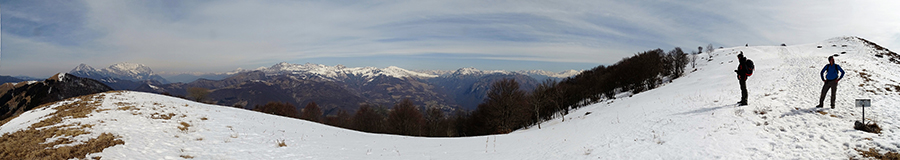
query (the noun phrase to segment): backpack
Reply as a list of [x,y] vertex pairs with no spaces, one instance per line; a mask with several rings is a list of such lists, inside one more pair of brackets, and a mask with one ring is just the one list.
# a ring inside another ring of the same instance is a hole
[[749,59],[746,59],[745,63],[746,71],[746,76],[748,76],[748,77],[752,75],[754,70],[754,66],[755,68],[753,61]]

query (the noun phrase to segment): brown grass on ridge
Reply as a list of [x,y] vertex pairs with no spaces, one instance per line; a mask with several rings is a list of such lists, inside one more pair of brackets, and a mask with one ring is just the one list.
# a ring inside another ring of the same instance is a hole
[[855,148],[853,149],[860,153],[863,157],[878,159],[883,160],[900,160],[900,153],[894,152],[887,152],[884,154],[879,153],[875,148],[869,148],[869,151],[858,149],[859,148]]
[[[23,130],[5,134],[0,137],[0,159],[69,159],[73,158],[84,159],[87,154],[101,152],[106,148],[125,143],[115,135],[108,133],[101,133],[98,137],[87,140],[80,144],[67,146],[53,147],[58,145],[69,144],[76,142],[69,138],[92,133],[84,129],[94,126],[89,124],[79,124],[57,125],[65,119],[84,118],[91,113],[95,111],[105,97],[101,94],[90,95],[71,98],[68,100],[77,100],[72,102],[55,107],[57,111],[46,116],[47,118],[39,122],[34,124]],[[51,142],[46,140],[54,137],[61,137]],[[40,107],[45,107],[54,103],[49,103]]]
[[181,130],[181,131],[185,131],[186,132],[189,128],[191,125],[185,122],[180,122],[180,125],[182,125],[177,128]]

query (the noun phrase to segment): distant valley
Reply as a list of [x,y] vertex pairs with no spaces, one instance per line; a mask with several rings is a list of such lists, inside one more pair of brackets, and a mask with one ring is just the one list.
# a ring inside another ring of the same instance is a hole
[[[169,76],[170,80],[156,74],[148,67],[141,64],[127,63],[114,64],[106,68],[96,69],[86,64],[82,64],[67,72],[74,76],[94,79],[116,90],[129,90],[169,94],[175,96],[187,96],[190,88],[203,88],[209,91],[205,101],[216,104],[241,107],[247,109],[270,102],[284,102],[289,103],[300,109],[310,102],[316,102],[323,110],[325,114],[336,114],[339,110],[354,111],[361,105],[389,108],[401,100],[409,98],[419,107],[436,107],[448,112],[459,109],[474,110],[483,100],[492,82],[503,79],[514,79],[521,84],[521,90],[531,90],[542,81],[549,79],[557,80],[576,75],[582,71],[571,70],[558,73],[538,70],[524,71],[480,70],[473,68],[462,68],[455,70],[421,70],[413,71],[393,66],[384,68],[368,67],[347,67],[342,65],[330,66],[309,63],[303,64],[294,64],[282,62],[269,67],[262,67],[251,70],[240,69],[227,73],[181,74]],[[10,82],[24,81],[20,78],[5,76],[2,80]]]

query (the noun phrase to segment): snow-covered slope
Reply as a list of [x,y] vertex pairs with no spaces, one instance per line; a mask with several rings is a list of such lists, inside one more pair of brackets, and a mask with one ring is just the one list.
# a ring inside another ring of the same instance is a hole
[[[900,151],[900,107],[900,91],[891,87],[900,81],[900,65],[874,56],[873,49],[852,38],[838,38],[819,43],[784,47],[776,46],[741,47],[719,49],[709,54],[701,54],[694,72],[656,89],[578,109],[561,119],[543,122],[540,129],[534,127],[503,135],[457,138],[424,138],[363,133],[229,107],[209,105],[154,94],[135,92],[104,92],[99,107],[86,118],[68,118],[60,124],[89,124],[89,135],[75,137],[75,141],[105,133],[117,135],[124,143],[90,155],[113,159],[170,159],[184,157],[203,159],[842,159],[860,156],[854,149],[875,148],[882,151]],[[837,109],[815,109],[822,83],[816,75],[827,62],[826,57],[841,52],[836,60],[847,72],[839,86]],[[750,106],[734,106],[740,95],[734,71],[737,65],[735,54],[740,51],[755,62],[756,70],[748,81]],[[71,100],[27,112],[0,127],[0,133],[8,133],[23,129],[53,112],[53,107],[75,101]],[[852,121],[860,119],[860,108],[853,107],[854,98],[872,98],[872,107],[866,109],[866,118],[878,123],[883,130],[881,135],[854,130]],[[826,46],[818,49],[821,44],[837,44],[837,47]]]

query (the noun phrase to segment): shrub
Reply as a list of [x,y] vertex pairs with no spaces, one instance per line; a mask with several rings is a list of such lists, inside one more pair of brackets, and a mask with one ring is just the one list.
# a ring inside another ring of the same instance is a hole
[[863,124],[862,122],[858,121],[856,121],[854,127],[854,129],[872,133],[880,134],[882,129],[875,123]]
[[562,107],[559,103],[561,96],[560,87],[557,87],[558,82],[551,79],[547,79],[542,83],[537,86],[533,91],[529,99],[534,109],[535,123],[538,123],[540,129],[540,122],[546,120],[552,119],[556,113],[561,113]]
[[302,114],[301,119],[303,119],[314,122],[320,122],[320,116],[322,115],[322,111],[321,110],[315,102],[311,102],[302,110]]
[[262,106],[257,105],[253,110],[256,111],[270,114],[277,115],[294,118],[300,118],[300,114],[293,105],[289,104],[290,103],[272,102],[268,102],[268,103]]
[[285,147],[287,146],[285,142],[285,140],[281,139],[280,140],[276,140],[277,145],[280,147]]
[[327,116],[324,120],[327,125],[329,125],[344,128],[352,128],[350,127],[351,121],[351,115],[346,111],[342,109],[339,109],[337,115],[335,116]]
[[449,126],[447,121],[442,110],[436,107],[431,107],[426,110],[425,115],[424,135],[434,137],[446,136],[450,136]]
[[527,104],[525,91],[519,90],[519,85],[515,80],[509,79],[503,79],[494,83],[488,93],[487,98],[476,110],[473,114],[475,121],[480,122],[480,132],[485,134],[508,133],[514,130],[528,125],[531,114]]
[[373,108],[368,105],[361,105],[351,119],[351,128],[360,131],[374,133],[383,133],[383,125],[384,117],[376,112]]
[[856,148],[853,149],[857,151],[858,152],[864,157],[876,159],[889,160],[900,160],[900,153],[894,152],[887,152],[884,154],[879,153],[875,148],[869,148],[869,150],[864,150]]
[[391,128],[392,133],[404,135],[418,136],[421,135],[422,126],[424,125],[424,119],[422,113],[418,109],[413,103],[410,99],[405,99],[400,102],[394,106],[393,110],[390,112],[387,121],[387,125]]
[[449,121],[450,123],[450,127],[452,127],[450,135],[453,136],[461,136],[459,137],[473,135],[475,134],[471,134],[472,130],[471,129],[469,112],[461,110],[462,109],[457,109],[453,114]]

